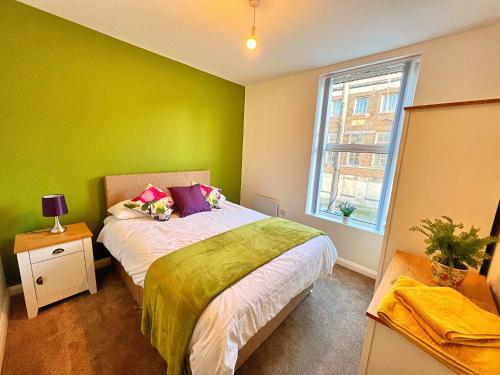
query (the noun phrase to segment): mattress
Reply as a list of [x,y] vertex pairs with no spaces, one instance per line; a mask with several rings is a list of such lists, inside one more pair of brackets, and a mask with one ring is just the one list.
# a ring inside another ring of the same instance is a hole
[[[330,274],[338,254],[331,240],[326,236],[320,236],[292,249],[251,273],[216,297],[206,308],[195,327],[190,344],[190,364],[193,374],[234,374],[239,349],[282,309],[294,297],[319,278]],[[146,273],[150,265],[158,258],[194,243],[218,234],[268,217],[262,214],[230,202],[225,202],[220,209],[195,214],[181,219],[175,218],[165,222],[152,221],[149,217],[125,220],[119,220],[111,216],[107,218],[97,241],[103,243],[113,256],[120,262],[136,284],[143,287]]]

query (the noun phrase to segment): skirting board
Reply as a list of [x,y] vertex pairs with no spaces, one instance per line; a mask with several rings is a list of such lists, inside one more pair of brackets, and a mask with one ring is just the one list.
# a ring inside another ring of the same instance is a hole
[[377,275],[376,271],[369,268],[353,262],[341,257],[337,257],[336,262],[336,264],[340,264],[339,265],[366,276],[372,278],[372,279],[376,279]]
[[111,257],[106,257],[94,261],[95,270],[96,269],[98,269],[112,265],[111,264]]
[[[110,266],[111,264],[111,257],[108,257],[100,259],[94,261],[94,263],[95,269],[104,268],[102,267]],[[18,295],[23,293],[22,284],[17,284],[12,286],[8,287],[8,289],[10,296]]]

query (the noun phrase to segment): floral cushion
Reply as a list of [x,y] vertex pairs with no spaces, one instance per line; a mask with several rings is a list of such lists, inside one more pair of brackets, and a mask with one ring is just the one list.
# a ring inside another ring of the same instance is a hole
[[160,189],[150,184],[148,184],[147,188],[137,197],[124,204],[125,207],[138,211],[149,216],[158,221],[165,221],[169,219],[173,211],[174,202],[170,195],[164,192]]
[[[211,208],[221,208],[222,203],[226,200],[226,198],[222,193],[222,189],[214,187],[209,185],[203,184],[199,184],[201,192],[207,201],[210,205]],[[192,181],[192,185],[198,184],[199,183],[193,182]]]

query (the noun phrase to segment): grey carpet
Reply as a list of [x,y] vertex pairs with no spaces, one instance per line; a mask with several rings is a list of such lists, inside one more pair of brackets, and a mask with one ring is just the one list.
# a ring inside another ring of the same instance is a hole
[[[98,293],[94,295],[84,293],[42,309],[35,319],[27,320],[23,298],[19,295],[12,298],[4,359],[2,371],[3,375],[46,374],[110,375],[115,374],[164,374],[166,367],[158,353],[149,345],[148,338],[140,335],[140,312],[131,296],[113,269],[109,268],[98,271]],[[239,370],[236,374],[356,374],[359,362],[362,339],[366,322],[365,310],[371,298],[373,286],[372,280],[336,265],[330,278],[316,282],[314,290]]]
[[336,265],[332,276],[316,283],[313,291],[279,327],[239,370],[237,375],[256,374],[290,374],[336,374],[341,375],[356,374],[358,369],[362,342],[366,323],[365,312],[372,296],[374,284],[373,280],[344,268]]

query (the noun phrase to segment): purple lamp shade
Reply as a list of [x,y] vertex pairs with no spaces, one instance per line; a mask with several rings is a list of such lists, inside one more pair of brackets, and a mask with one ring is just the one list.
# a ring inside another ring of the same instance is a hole
[[53,194],[49,195],[42,196],[42,208],[43,216],[48,217],[55,217],[63,215],[69,212],[66,203],[65,198],[63,194]]

